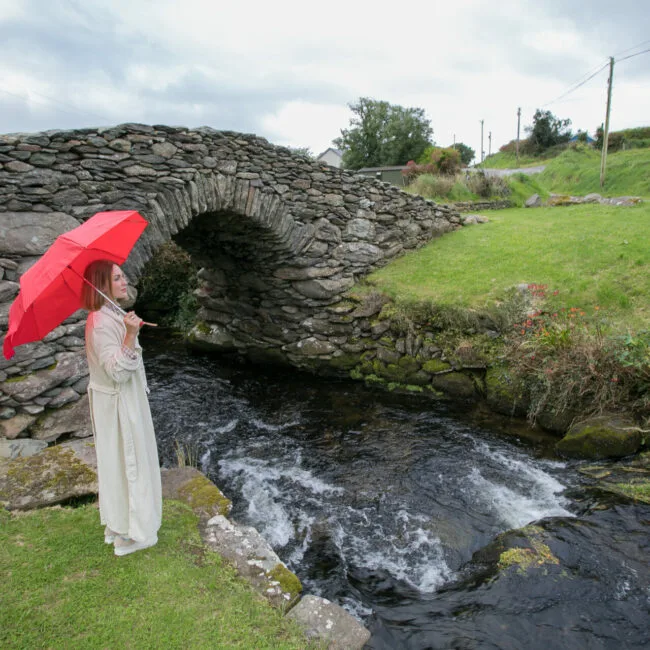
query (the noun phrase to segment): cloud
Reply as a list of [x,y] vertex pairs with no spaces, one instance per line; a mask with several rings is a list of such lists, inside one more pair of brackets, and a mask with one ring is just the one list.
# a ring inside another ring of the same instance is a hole
[[[535,108],[545,106],[581,128],[593,129],[603,118],[606,71],[561,101],[552,102],[609,57],[647,39],[646,0],[621,0],[605,13],[605,0],[577,4],[560,0],[500,0],[498,7],[482,0],[413,0],[405,7],[385,9],[370,0],[335,0],[308,6],[295,0],[216,3],[212,0],[93,0],[3,0],[0,16],[0,107],[4,131],[84,127],[131,121],[178,124],[257,133],[276,143],[324,150],[352,117],[346,105],[363,96],[424,109],[433,124],[435,141],[444,144],[462,140],[479,151],[481,118],[485,133],[493,132],[493,150],[516,135],[516,106],[523,106],[523,124],[530,123]],[[641,90],[648,79],[650,58],[638,57],[616,67],[612,128],[642,124],[650,110],[650,97]]]

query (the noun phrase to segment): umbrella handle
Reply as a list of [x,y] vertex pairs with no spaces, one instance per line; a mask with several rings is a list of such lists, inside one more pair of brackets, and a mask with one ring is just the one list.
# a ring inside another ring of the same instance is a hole
[[[76,274],[87,284],[91,287],[98,293],[107,301],[117,309],[122,315],[126,315],[127,312],[103,292],[94,285],[83,276],[70,266],[68,264],[68,268]],[[157,324],[143,321],[141,325],[145,325],[153,327],[157,327]]]

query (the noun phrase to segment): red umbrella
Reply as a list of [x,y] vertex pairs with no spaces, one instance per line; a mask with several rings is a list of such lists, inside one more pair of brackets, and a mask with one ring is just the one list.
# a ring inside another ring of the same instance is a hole
[[136,211],[109,211],[96,214],[80,226],[59,236],[41,258],[23,274],[20,280],[20,291],[10,308],[8,331],[4,339],[3,352],[6,359],[13,357],[15,346],[38,340],[44,337],[65,319],[81,307],[81,293],[84,280],[83,275],[88,265],[96,260],[105,259],[120,265],[125,261],[138,238],[149,223]]

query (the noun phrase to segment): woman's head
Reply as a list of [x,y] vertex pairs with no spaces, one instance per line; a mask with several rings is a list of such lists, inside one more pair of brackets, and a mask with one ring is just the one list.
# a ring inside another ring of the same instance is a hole
[[[127,280],[119,266],[107,260],[100,260],[92,263],[88,266],[84,274],[85,279],[104,293],[114,300],[121,300],[127,298]],[[102,295],[97,292],[94,288],[84,283],[82,290],[82,306],[90,311],[95,311],[101,308],[106,301]]]

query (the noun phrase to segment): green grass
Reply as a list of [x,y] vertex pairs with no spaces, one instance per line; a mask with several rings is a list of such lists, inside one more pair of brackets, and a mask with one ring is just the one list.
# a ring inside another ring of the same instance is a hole
[[514,169],[537,166],[547,164],[548,160],[546,158],[520,154],[518,163],[515,153],[499,152],[487,157],[480,166],[489,169]]
[[596,192],[606,196],[632,195],[650,197],[650,149],[636,149],[609,154],[607,158],[605,187],[601,190],[599,183],[601,153],[587,147],[575,149],[568,149],[562,154],[547,163],[547,167],[538,177],[540,183],[551,191],[558,193],[569,193],[575,195],[585,195],[592,192]]
[[650,205],[646,203],[631,207],[588,205],[555,208],[515,209],[488,212],[490,223],[463,228],[431,242],[421,249],[401,257],[369,276],[368,281],[378,289],[396,298],[475,308],[481,308],[503,298],[508,288],[521,283],[547,284],[549,292],[559,291],[558,299],[568,307],[599,306],[619,328],[647,322],[650,311],[650,284],[647,279],[650,260]]
[[[533,177],[548,192],[573,194],[579,196],[594,192],[610,197],[628,195],[650,197],[650,148],[639,148],[611,153],[607,156],[605,187],[600,189],[600,174],[601,152],[585,145],[567,147],[557,155],[543,158],[521,157],[519,167],[546,165],[545,171]],[[517,168],[514,154],[506,153],[498,153],[487,159],[483,166],[489,168]]]
[[165,501],[163,522],[157,546],[122,558],[115,557],[110,546],[104,544],[97,508],[92,504],[76,508],[51,508],[13,515],[0,510],[0,648],[77,648],[86,650],[96,648],[234,648],[303,649],[309,646],[300,630],[253,591],[220,557],[203,546],[198,533],[196,516],[182,503]]
[[507,181],[511,191],[509,198],[513,205],[521,207],[525,204],[526,200],[534,194],[538,194],[544,201],[548,197],[549,193],[539,182],[536,174],[530,175],[523,173],[518,173],[508,177]]
[[531,195],[537,193],[545,199],[549,193],[535,180],[535,176],[521,173],[504,179],[491,177],[486,180],[489,185],[489,197],[485,196],[485,188],[478,174],[473,174],[468,181],[463,172],[451,177],[426,174],[421,174],[404,190],[409,193],[416,194],[441,203],[451,202],[497,200],[505,199],[510,200],[512,204],[522,206]]

